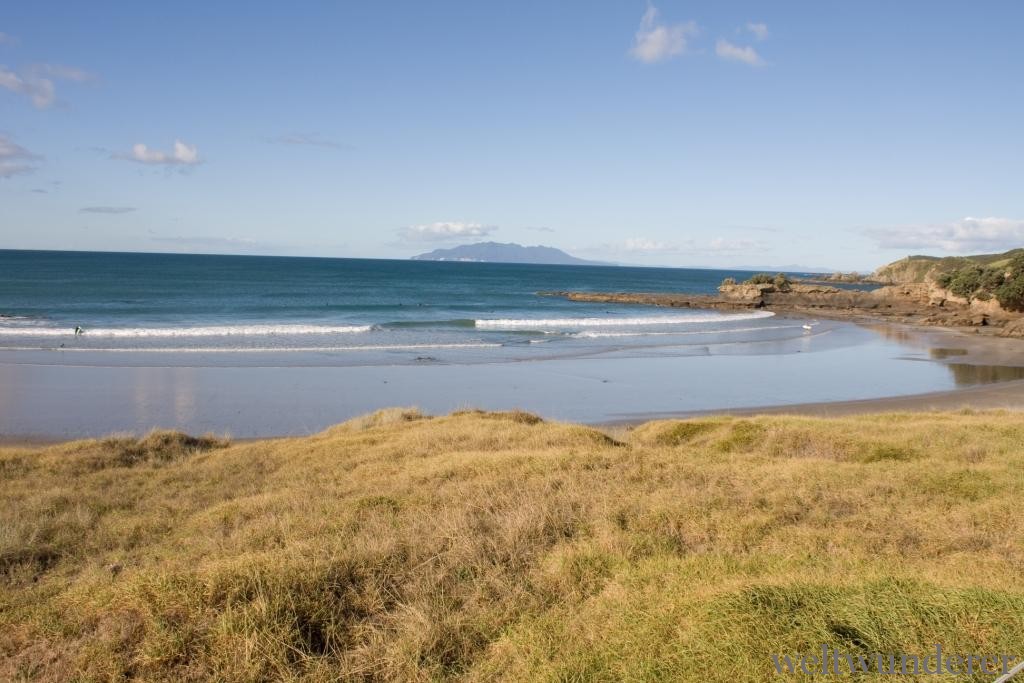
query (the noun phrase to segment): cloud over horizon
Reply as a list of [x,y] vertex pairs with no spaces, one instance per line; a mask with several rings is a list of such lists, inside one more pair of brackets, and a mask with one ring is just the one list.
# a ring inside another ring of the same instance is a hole
[[971,252],[999,252],[1018,247],[1024,246],[1024,220],[993,217],[980,218],[966,217],[949,223],[912,225],[865,229],[863,233],[875,240],[877,247],[884,249],[937,249],[953,254],[961,254]]
[[409,226],[398,230],[399,237],[403,240],[409,242],[439,242],[469,238],[478,238],[487,236],[497,230],[497,226],[478,223],[464,222],[435,222],[433,223]]
[[149,239],[156,242],[185,245],[227,246],[236,247],[234,246],[254,247],[259,246],[263,244],[257,241],[243,238],[230,238],[199,236],[154,236]]
[[706,254],[739,253],[765,250],[765,244],[761,241],[745,239],[715,238],[703,242],[691,239],[687,239],[679,242],[668,242],[638,237],[627,239],[619,245],[605,245],[611,252],[622,251],[630,253],[639,253],[654,254],[658,253],[669,254],[687,253]]
[[352,149],[351,145],[324,138],[319,135],[320,134],[289,134],[281,135],[267,139],[268,143],[292,146],[308,146],[338,149]]
[[167,152],[149,148],[146,144],[140,143],[133,145],[131,152],[127,154],[113,154],[114,159],[126,160],[151,165],[177,165],[190,166],[202,163],[196,146],[188,144],[179,140],[175,140],[173,151]]
[[115,215],[128,213],[136,211],[136,207],[116,206],[89,206],[80,208],[79,213],[111,214]]
[[9,178],[15,175],[32,172],[37,168],[36,162],[40,159],[39,155],[33,154],[23,147],[15,143],[6,136],[0,135],[0,178]]
[[642,18],[640,26],[635,35],[634,42],[628,53],[635,59],[648,64],[660,62],[686,52],[688,39],[699,32],[697,24],[693,21],[669,25],[658,23],[658,9],[649,4]]

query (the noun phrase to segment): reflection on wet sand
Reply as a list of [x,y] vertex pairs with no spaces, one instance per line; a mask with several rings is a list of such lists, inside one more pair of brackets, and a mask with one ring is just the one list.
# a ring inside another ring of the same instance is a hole
[[865,323],[860,326],[871,330],[887,340],[902,344],[914,346],[919,346],[924,345],[924,341],[921,336],[912,332],[908,329],[890,325]]
[[963,356],[967,355],[969,353],[967,349],[957,348],[937,348],[929,348],[929,354],[931,358],[941,360],[952,357]]
[[1024,379],[1024,367],[988,365],[976,365],[961,363],[949,363],[945,365],[951,370],[956,387],[963,387],[1007,381]]
[[[934,360],[949,369],[956,387],[961,388],[1024,379],[1024,349],[1019,340],[1001,339],[961,334],[947,330],[925,330],[885,325],[862,325],[885,339],[907,347],[921,349],[928,357],[908,358],[914,360]],[[957,358],[961,362],[947,362]]]

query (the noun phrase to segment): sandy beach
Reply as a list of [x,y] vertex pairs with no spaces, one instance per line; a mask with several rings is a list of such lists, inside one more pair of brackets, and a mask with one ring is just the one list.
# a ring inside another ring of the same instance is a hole
[[640,424],[655,419],[712,415],[798,415],[824,417],[835,417],[884,413],[909,413],[968,410],[1004,410],[1017,411],[1024,410],[1024,380],[1012,380],[994,384],[947,391],[881,398],[845,401],[820,402],[719,409],[668,414],[649,414],[613,423],[617,425]]
[[819,415],[971,408],[1024,409],[1024,361],[1019,341],[933,328],[817,321],[814,333],[789,339],[680,349],[672,346],[614,350],[587,357],[550,357],[543,360],[503,362],[402,362],[369,366],[335,366],[326,354],[247,355],[243,353],[219,354],[206,360],[196,354],[0,352],[0,432],[5,443],[36,443],[170,427],[192,433],[217,433],[242,438],[307,435],[361,414],[393,406],[415,406],[433,415],[465,408],[496,410],[524,409],[554,419],[593,424],[630,424],[669,416],[776,413]]

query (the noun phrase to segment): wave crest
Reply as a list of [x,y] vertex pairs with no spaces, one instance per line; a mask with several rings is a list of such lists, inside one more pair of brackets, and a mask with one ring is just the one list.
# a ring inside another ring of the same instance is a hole
[[768,311],[756,311],[756,312],[733,314],[701,314],[682,316],[648,316],[628,318],[564,318],[542,319],[487,319],[475,321],[477,328],[502,330],[515,329],[527,329],[540,330],[546,328],[609,327],[637,327],[671,325],[689,325],[716,322],[726,322],[771,317],[775,313]]
[[[234,325],[174,328],[84,328],[84,334],[88,337],[130,338],[226,337],[241,336],[303,335],[357,334],[371,331],[372,325],[342,325],[338,326],[316,325],[284,324],[282,325]],[[0,326],[0,336],[26,336],[43,337],[74,336],[74,328],[8,327]]]

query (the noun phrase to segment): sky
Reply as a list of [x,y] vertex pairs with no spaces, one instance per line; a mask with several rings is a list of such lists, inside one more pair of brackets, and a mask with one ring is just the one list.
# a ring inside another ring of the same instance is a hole
[[551,245],[588,259],[647,265],[722,267],[782,265],[864,271],[911,253],[952,254],[1000,251],[1024,244],[1024,2],[736,2],[521,0],[516,2],[82,3],[8,2],[0,16],[0,248],[227,253],[403,258],[439,247],[482,241]]

